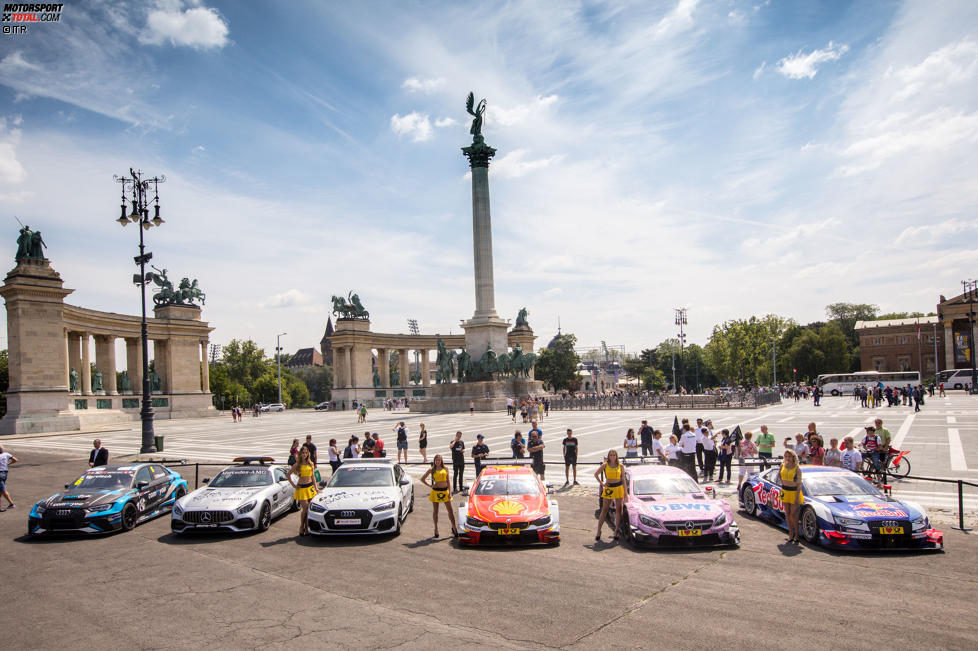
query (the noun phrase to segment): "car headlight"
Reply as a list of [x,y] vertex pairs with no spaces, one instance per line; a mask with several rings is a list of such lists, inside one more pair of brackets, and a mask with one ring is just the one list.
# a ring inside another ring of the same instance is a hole
[[395,502],[392,500],[375,506],[371,508],[372,511],[377,512],[385,511],[393,509],[395,506]]
[[551,522],[551,516],[547,515],[534,520],[529,524],[539,527],[549,525]]
[[472,517],[467,515],[466,522],[467,526],[476,528],[480,528],[485,527],[487,523],[477,518]]
[[725,513],[720,513],[716,518],[713,523],[712,527],[718,527],[724,525],[727,521]]
[[319,503],[312,502],[309,507],[310,511],[317,513],[324,513],[327,509]]
[[249,512],[254,509],[257,503],[256,501],[252,501],[237,508],[236,511],[239,515],[242,515]]
[[926,515],[922,515],[916,519],[912,523],[912,528],[915,530],[929,528],[929,524],[928,519]]
[[665,529],[662,523],[658,520],[654,518],[647,516],[643,515],[639,515],[639,519],[641,523],[648,527],[656,529]]
[[862,527],[865,523],[861,520],[848,518],[836,516],[835,519],[836,523],[846,526],[855,527]]
[[35,512],[39,515],[43,515],[46,511],[46,507],[45,506],[41,504],[37,504],[34,508],[35,508]]
[[106,511],[113,507],[113,503],[108,503],[87,508],[86,510],[91,513],[98,512]]
[[175,504],[173,507],[172,512],[175,515],[179,517],[183,515],[184,511],[180,506]]

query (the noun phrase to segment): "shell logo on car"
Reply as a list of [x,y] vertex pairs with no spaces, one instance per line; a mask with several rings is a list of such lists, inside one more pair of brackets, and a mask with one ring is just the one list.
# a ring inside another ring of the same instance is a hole
[[521,513],[526,510],[526,505],[510,500],[502,500],[492,504],[489,509],[500,516],[515,515]]

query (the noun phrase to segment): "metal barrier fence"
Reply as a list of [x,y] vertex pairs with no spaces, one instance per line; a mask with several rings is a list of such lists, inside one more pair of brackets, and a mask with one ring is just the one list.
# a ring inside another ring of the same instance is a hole
[[649,395],[612,395],[569,397],[557,398],[551,401],[550,410],[583,410],[682,409],[754,408],[782,402],[778,392],[733,392],[714,394],[692,395],[659,394]]

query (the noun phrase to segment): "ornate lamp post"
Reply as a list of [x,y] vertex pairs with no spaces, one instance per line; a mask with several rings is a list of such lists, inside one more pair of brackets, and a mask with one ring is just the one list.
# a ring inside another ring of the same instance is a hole
[[978,281],[972,280],[962,281],[964,297],[968,299],[969,307],[969,323],[970,327],[969,336],[969,346],[972,369],[972,376],[970,393],[976,393],[976,384],[978,384],[978,367],[976,367],[974,334],[975,332],[975,320],[974,303],[977,296],[978,298]]
[[[160,226],[165,222],[160,216],[160,210],[157,186],[166,180],[164,176],[144,178],[141,172],[131,169],[128,176],[113,176],[114,180],[122,185],[121,214],[116,221],[123,227],[132,222],[139,225],[139,255],[133,258],[140,269],[140,274],[132,276],[134,283],[140,285],[141,291],[142,390],[142,406],[140,412],[142,427],[142,437],[140,453],[152,453],[157,451],[155,446],[154,413],[152,409],[148,351],[148,335],[146,311],[146,284],[152,280],[152,274],[146,275],[145,266],[152,258],[152,252],[145,252],[144,239],[144,232],[155,226]],[[150,204],[154,209],[152,219],[149,213]],[[127,216],[127,203],[131,205],[131,210]],[[149,197],[151,189],[153,197]]]
[[686,371],[684,357],[684,353],[685,337],[684,328],[687,323],[687,308],[674,308],[675,318],[675,323],[679,328],[679,338],[681,347],[680,356],[680,361],[682,385],[684,389],[686,385]]

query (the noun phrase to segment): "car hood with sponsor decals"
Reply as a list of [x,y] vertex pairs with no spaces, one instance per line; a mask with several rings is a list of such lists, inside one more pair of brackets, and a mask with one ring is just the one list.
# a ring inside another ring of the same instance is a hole
[[400,499],[401,495],[399,488],[394,486],[388,487],[359,487],[325,488],[313,499],[313,503],[318,504],[330,510],[341,509],[368,509],[387,501]]
[[40,501],[38,505],[48,509],[55,508],[89,508],[114,502],[133,493],[133,490],[125,489],[110,490],[66,491],[55,494],[44,500]]
[[662,521],[685,520],[703,518],[714,518],[722,512],[730,516],[732,512],[729,504],[721,500],[699,499],[690,495],[674,496],[658,496],[654,497],[630,495],[627,504],[628,509],[637,508],[639,512],[656,518]]
[[230,487],[226,488],[214,487],[204,487],[196,490],[182,498],[178,504],[183,510],[230,510],[255,498],[260,492],[272,488],[272,484],[267,486],[247,487]]
[[848,496],[828,496],[806,497],[806,499],[817,500],[827,506],[834,515],[845,517],[870,521],[898,519],[915,519],[925,514],[920,508],[912,504],[895,500],[886,500],[877,495],[850,495]]
[[549,505],[546,495],[538,494],[534,495],[471,495],[468,501],[467,515],[488,522],[505,522],[515,520],[532,520],[545,515],[549,512]]

